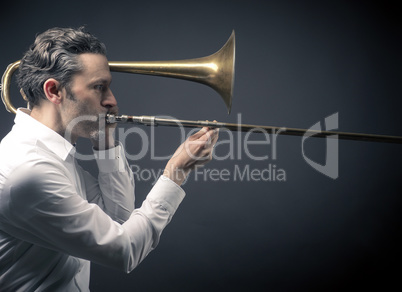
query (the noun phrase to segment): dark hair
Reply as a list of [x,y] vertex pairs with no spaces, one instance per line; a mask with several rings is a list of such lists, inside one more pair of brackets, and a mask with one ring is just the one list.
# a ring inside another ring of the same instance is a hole
[[17,81],[18,85],[24,92],[28,100],[31,105],[38,105],[41,99],[46,99],[43,89],[43,85],[47,79],[53,78],[60,82],[61,87],[65,88],[69,91],[72,78],[74,74],[82,70],[82,64],[77,58],[79,54],[86,53],[93,53],[106,55],[106,46],[82,27],[77,29],[69,28],[52,28],[38,35],[33,43],[23,57],[20,64],[17,76]]

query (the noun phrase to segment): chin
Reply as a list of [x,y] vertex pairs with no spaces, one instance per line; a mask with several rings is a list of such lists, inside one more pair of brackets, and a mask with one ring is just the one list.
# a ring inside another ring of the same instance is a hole
[[89,134],[89,138],[95,140],[99,141],[104,140],[106,136],[106,132],[102,130],[96,129],[98,130],[91,131]]

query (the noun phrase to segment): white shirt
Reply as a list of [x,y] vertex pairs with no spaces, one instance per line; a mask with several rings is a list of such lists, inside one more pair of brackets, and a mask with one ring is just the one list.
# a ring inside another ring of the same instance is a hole
[[88,291],[89,283],[90,261],[129,272],[135,268],[158,243],[162,230],[168,224],[185,194],[179,186],[167,178],[162,176],[155,185],[140,208],[134,210],[134,180],[126,159],[122,145],[105,151],[95,152],[99,170],[99,178],[95,179],[78,165],[75,158],[75,147],[58,134],[29,116],[30,112],[25,109],[19,109],[12,130],[0,143],[0,291]]

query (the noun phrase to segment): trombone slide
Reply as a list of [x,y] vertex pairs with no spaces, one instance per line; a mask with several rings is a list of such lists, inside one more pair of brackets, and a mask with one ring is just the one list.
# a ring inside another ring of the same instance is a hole
[[244,132],[267,133],[282,135],[302,136],[307,135],[319,138],[330,138],[348,140],[366,141],[377,142],[402,144],[402,137],[400,136],[377,135],[373,134],[353,133],[334,131],[321,131],[293,128],[270,126],[255,125],[245,124],[227,123],[207,121],[199,121],[174,119],[158,118],[154,116],[140,116],[118,115],[112,115],[108,114],[106,117],[106,123],[131,123],[150,126],[162,126],[185,127],[198,128],[202,127],[219,128],[224,130]]

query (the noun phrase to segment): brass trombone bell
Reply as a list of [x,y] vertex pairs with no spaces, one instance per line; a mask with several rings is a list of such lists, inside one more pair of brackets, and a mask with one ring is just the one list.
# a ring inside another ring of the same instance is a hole
[[[231,35],[225,44],[220,50],[213,54],[205,57],[185,60],[163,61],[148,61],[128,62],[110,61],[109,66],[111,71],[148,75],[152,75],[189,80],[207,85],[215,90],[220,95],[224,102],[229,114],[231,109],[234,79],[235,55],[235,33],[233,30]],[[10,112],[15,114],[16,110],[11,101],[9,91],[12,76],[19,66],[21,61],[16,61],[8,66],[2,77],[1,86],[1,97],[6,108]]]

